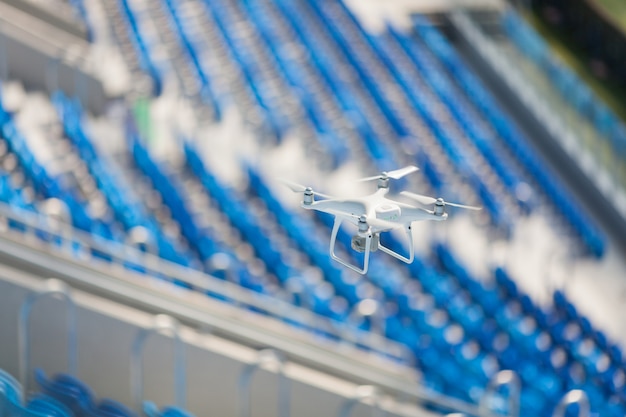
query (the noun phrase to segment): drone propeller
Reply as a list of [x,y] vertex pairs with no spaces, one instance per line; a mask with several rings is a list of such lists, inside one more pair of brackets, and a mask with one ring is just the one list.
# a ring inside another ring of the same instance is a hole
[[407,175],[420,170],[414,166],[406,166],[408,167],[401,168],[393,171],[383,172],[381,174],[374,176],[359,179],[356,181],[362,182],[382,179],[383,180],[390,179],[388,178],[395,179],[399,179]]
[[295,193],[303,193],[310,192],[315,195],[324,198],[330,199],[334,197],[332,197],[328,195],[314,191],[311,187],[309,187],[289,181],[288,180],[280,179],[279,181],[281,182],[289,188]]
[[447,206],[445,205],[461,208],[473,210],[481,210],[482,207],[471,206],[454,203],[447,202],[441,198],[436,198],[418,194],[406,191],[400,192],[400,194],[413,200],[423,205],[437,204]]

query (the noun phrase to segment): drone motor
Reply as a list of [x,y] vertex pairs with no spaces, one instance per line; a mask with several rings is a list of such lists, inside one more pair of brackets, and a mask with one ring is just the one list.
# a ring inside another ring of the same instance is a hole
[[445,202],[442,198],[438,198],[435,203],[434,208],[434,214],[437,216],[443,216],[443,215],[445,212]]
[[311,205],[314,201],[314,195],[313,191],[311,187],[306,187],[303,194],[303,203],[307,205]]

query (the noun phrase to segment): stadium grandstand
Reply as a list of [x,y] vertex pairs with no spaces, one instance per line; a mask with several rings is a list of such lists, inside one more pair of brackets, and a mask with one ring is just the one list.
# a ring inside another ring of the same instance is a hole
[[[626,15],[621,0],[0,0],[0,417],[221,417],[308,416],[497,417],[626,416],[626,119]],[[375,184],[356,179],[409,166],[419,171],[388,183],[391,195],[408,205],[400,191],[431,195],[482,207],[480,212],[447,207],[448,221],[412,223],[412,246],[395,229],[381,236],[381,248],[402,253],[414,245],[415,261],[406,264],[380,251],[372,253],[367,273],[361,275],[335,261],[328,244],[335,235],[337,256],[356,264],[362,261],[351,226],[335,229],[333,216],[300,207],[302,196],[291,192],[280,179],[309,185],[345,200],[373,193]]]

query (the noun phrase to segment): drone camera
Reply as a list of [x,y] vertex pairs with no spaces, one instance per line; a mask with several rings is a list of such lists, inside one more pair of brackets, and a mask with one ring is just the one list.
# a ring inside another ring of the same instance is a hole
[[[364,253],[366,249],[366,245],[367,237],[356,235],[352,237],[351,244],[352,249],[360,253]],[[372,239],[371,243],[370,252],[374,252],[378,250],[379,238],[379,234],[374,234],[371,239]]]

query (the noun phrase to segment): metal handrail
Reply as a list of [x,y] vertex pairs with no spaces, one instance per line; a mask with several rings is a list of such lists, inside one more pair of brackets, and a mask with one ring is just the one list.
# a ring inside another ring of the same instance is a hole
[[371,399],[373,403],[371,409],[373,417],[382,417],[386,415],[386,413],[381,406],[381,395],[380,391],[377,387],[370,385],[362,385],[357,388],[354,396],[345,401],[343,405],[340,407],[337,417],[348,417],[350,416],[355,405],[359,402],[366,399]]
[[20,380],[25,392],[28,392],[29,377],[31,364],[30,328],[30,317],[35,304],[45,298],[52,297],[61,298],[67,305],[67,312],[66,317],[68,345],[68,373],[71,375],[76,375],[77,369],[77,347],[76,324],[76,306],[71,294],[69,286],[60,280],[51,278],[45,281],[43,290],[30,294],[22,304],[19,315],[18,328],[19,376]]
[[505,386],[509,386],[508,404],[508,408],[507,412],[510,417],[519,417],[520,413],[521,395],[521,382],[519,376],[514,371],[508,370],[502,370],[495,375],[489,382],[480,401],[479,406],[481,413],[488,413],[490,406],[489,400],[493,398],[499,387]]
[[270,363],[275,363],[278,367],[279,382],[278,405],[278,417],[290,417],[290,381],[285,374],[285,367],[286,357],[281,353],[272,349],[266,349],[259,352],[256,361],[244,367],[240,375],[238,384],[240,400],[240,417],[251,417],[251,379],[256,370]]
[[[301,328],[308,329],[318,334],[328,334],[346,341],[358,340],[365,349],[398,359],[406,363],[412,363],[412,353],[404,346],[373,333],[364,331],[352,325],[336,321],[270,296],[264,295],[193,269],[167,261],[155,255],[118,242],[95,238],[89,233],[78,230],[56,218],[52,221],[46,216],[29,212],[0,203],[0,219],[9,220],[0,223],[1,227],[8,231],[8,223],[18,224],[24,228],[23,232],[16,231],[42,243],[48,243],[53,250],[73,257],[88,257],[94,251],[109,257],[113,263],[126,268],[125,264],[132,264],[143,268],[147,275],[166,276],[174,280],[186,283],[199,292],[217,294],[239,306],[247,307],[264,312],[270,316],[289,322],[297,322]],[[55,246],[54,241],[62,243]]]
[[577,389],[568,392],[561,400],[558,404],[553,413],[553,417],[564,417],[567,409],[570,405],[574,404],[578,404],[579,408],[578,417],[590,417],[590,405],[589,400],[587,395],[584,391]]
[[143,330],[138,333],[133,344],[131,355],[130,367],[131,371],[131,388],[134,401],[137,411],[141,412],[143,407],[144,385],[143,349],[147,339],[151,334],[156,333],[168,332],[172,334],[175,343],[174,358],[175,372],[174,376],[175,402],[176,406],[182,409],[185,407],[186,397],[186,375],[185,346],[180,336],[180,326],[178,321],[170,316],[164,314],[160,314],[154,317],[154,321],[152,327]]

